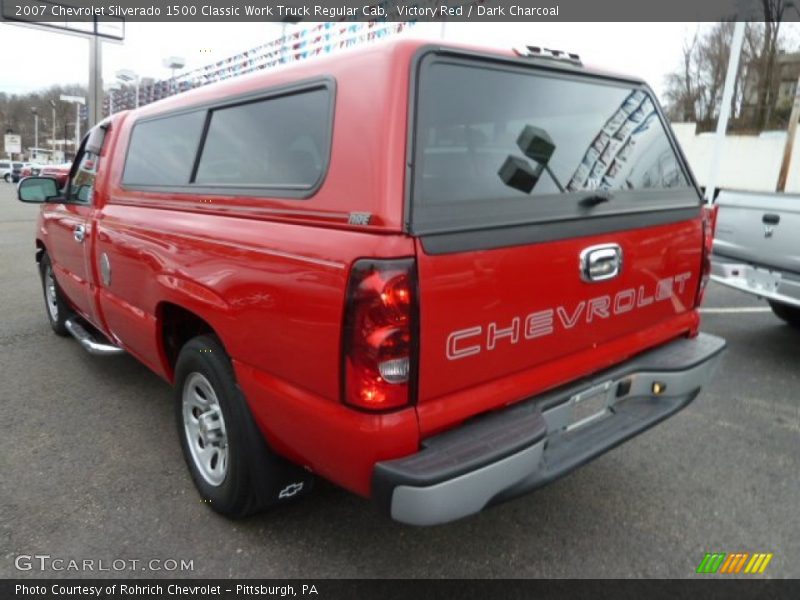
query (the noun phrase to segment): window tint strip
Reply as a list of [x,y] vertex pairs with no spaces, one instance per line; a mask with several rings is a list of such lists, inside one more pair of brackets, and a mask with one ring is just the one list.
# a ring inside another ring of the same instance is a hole
[[203,147],[204,148],[213,111],[207,111],[199,143],[196,151],[189,182],[194,184],[197,172],[199,165]]

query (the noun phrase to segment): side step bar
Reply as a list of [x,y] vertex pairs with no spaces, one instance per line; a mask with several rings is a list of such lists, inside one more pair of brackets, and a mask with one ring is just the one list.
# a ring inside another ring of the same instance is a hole
[[70,318],[65,321],[65,326],[70,333],[81,345],[89,354],[105,356],[114,355],[125,353],[123,349],[110,343],[105,343],[97,342],[87,330],[74,318]]

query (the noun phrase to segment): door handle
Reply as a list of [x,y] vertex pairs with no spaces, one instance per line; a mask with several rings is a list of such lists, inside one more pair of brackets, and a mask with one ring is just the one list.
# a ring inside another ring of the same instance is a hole
[[767,213],[762,216],[762,222],[767,225],[778,225],[780,221],[780,214]]
[[603,244],[605,245],[594,246],[584,249],[580,255],[580,271],[581,277],[584,281],[591,282],[603,281],[611,279],[619,275],[622,269],[622,248],[617,244]]
[[86,234],[86,229],[84,225],[76,225],[73,231],[73,236],[76,242],[81,243],[84,241]]

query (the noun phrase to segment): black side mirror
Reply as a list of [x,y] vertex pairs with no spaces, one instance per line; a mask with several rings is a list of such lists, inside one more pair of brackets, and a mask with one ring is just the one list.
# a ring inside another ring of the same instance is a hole
[[56,180],[50,177],[40,177],[29,177],[22,180],[18,186],[18,199],[23,202],[32,203],[43,203],[59,197],[59,192]]

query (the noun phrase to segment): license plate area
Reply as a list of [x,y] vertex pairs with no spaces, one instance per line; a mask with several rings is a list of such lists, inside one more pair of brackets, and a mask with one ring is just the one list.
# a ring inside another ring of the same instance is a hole
[[771,292],[773,293],[777,291],[781,281],[781,277],[780,273],[775,273],[754,267],[750,267],[747,272],[746,279],[749,287],[757,291]]
[[583,391],[572,396],[569,401],[571,415],[570,424],[566,427],[566,431],[572,431],[611,414],[611,403],[614,396],[615,386],[611,380]]

